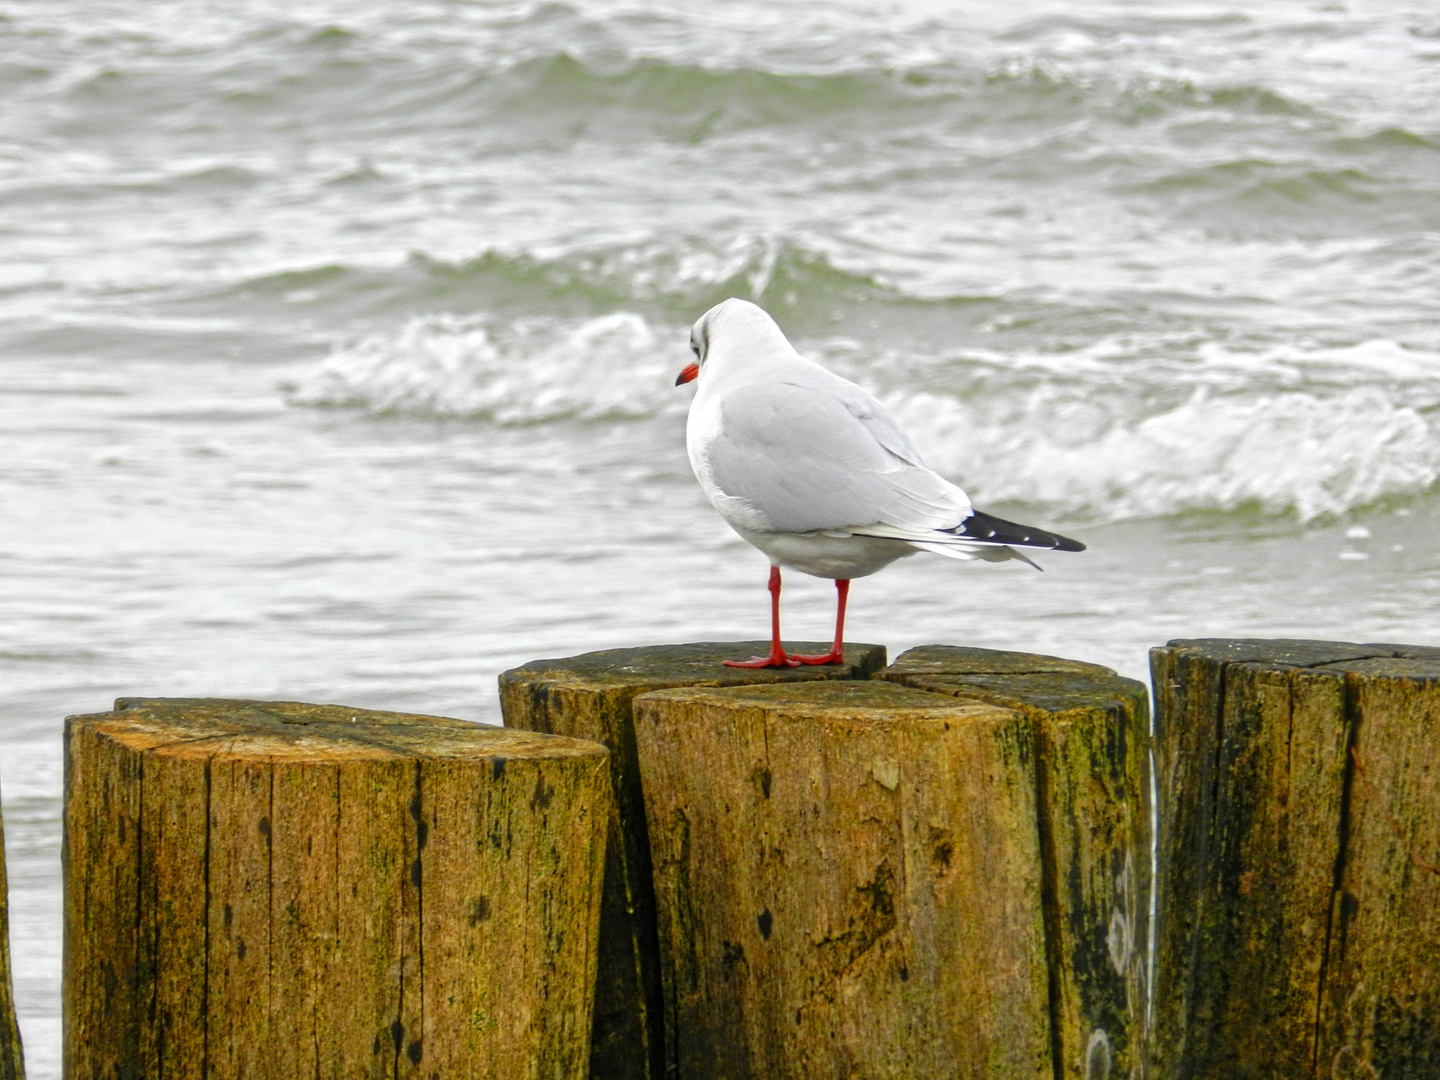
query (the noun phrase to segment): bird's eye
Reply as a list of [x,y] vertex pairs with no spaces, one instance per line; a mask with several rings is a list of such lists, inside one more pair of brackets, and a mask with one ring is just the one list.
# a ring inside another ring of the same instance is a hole
[[690,344],[691,352],[699,359],[700,357],[700,350],[697,344],[692,341]]

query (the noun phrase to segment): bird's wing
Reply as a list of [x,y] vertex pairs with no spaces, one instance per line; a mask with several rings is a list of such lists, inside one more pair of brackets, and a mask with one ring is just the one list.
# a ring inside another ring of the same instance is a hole
[[793,532],[851,528],[880,524],[904,530],[931,530],[955,526],[972,512],[969,501],[961,490],[927,468],[908,438],[879,403],[860,387],[820,370],[727,390],[720,402],[720,422],[704,453],[711,479],[723,494],[746,501],[764,516],[776,531]]

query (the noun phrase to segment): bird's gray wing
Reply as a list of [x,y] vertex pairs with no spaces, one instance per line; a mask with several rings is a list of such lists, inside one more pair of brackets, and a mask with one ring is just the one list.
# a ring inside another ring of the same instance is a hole
[[925,467],[912,444],[881,405],[862,389],[835,376],[807,377],[736,387],[721,398],[719,427],[706,453],[712,481],[727,495],[745,500],[763,514],[777,531],[792,532],[853,528],[879,524],[902,530],[929,530],[954,526],[972,511],[963,491]]

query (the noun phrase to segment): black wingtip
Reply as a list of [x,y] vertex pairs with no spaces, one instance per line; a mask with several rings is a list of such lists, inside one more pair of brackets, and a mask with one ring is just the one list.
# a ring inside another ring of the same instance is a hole
[[1005,520],[974,509],[971,515],[954,528],[947,531],[959,538],[1004,545],[1074,552],[1086,551],[1086,545],[1076,540],[1040,529]]

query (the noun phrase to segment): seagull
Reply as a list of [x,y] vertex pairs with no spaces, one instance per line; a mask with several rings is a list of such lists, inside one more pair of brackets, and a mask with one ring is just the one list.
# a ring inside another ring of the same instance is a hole
[[[1041,569],[1016,547],[1084,551],[1082,542],[976,511],[965,492],[927,467],[912,443],[884,407],[866,390],[798,354],[769,314],[752,302],[731,298],[708,310],[692,327],[689,343],[696,360],[682,369],[674,385],[697,383],[687,420],[687,451],[696,479],[713,506],[736,533],[770,560],[771,644],[769,655],[724,662],[729,667],[760,668],[843,663],[843,628],[850,580],[873,574],[898,559],[924,551],[956,559],[998,562],[1015,558]],[[837,583],[837,616],[833,646],[823,655],[786,654],[780,642],[781,566]]]

